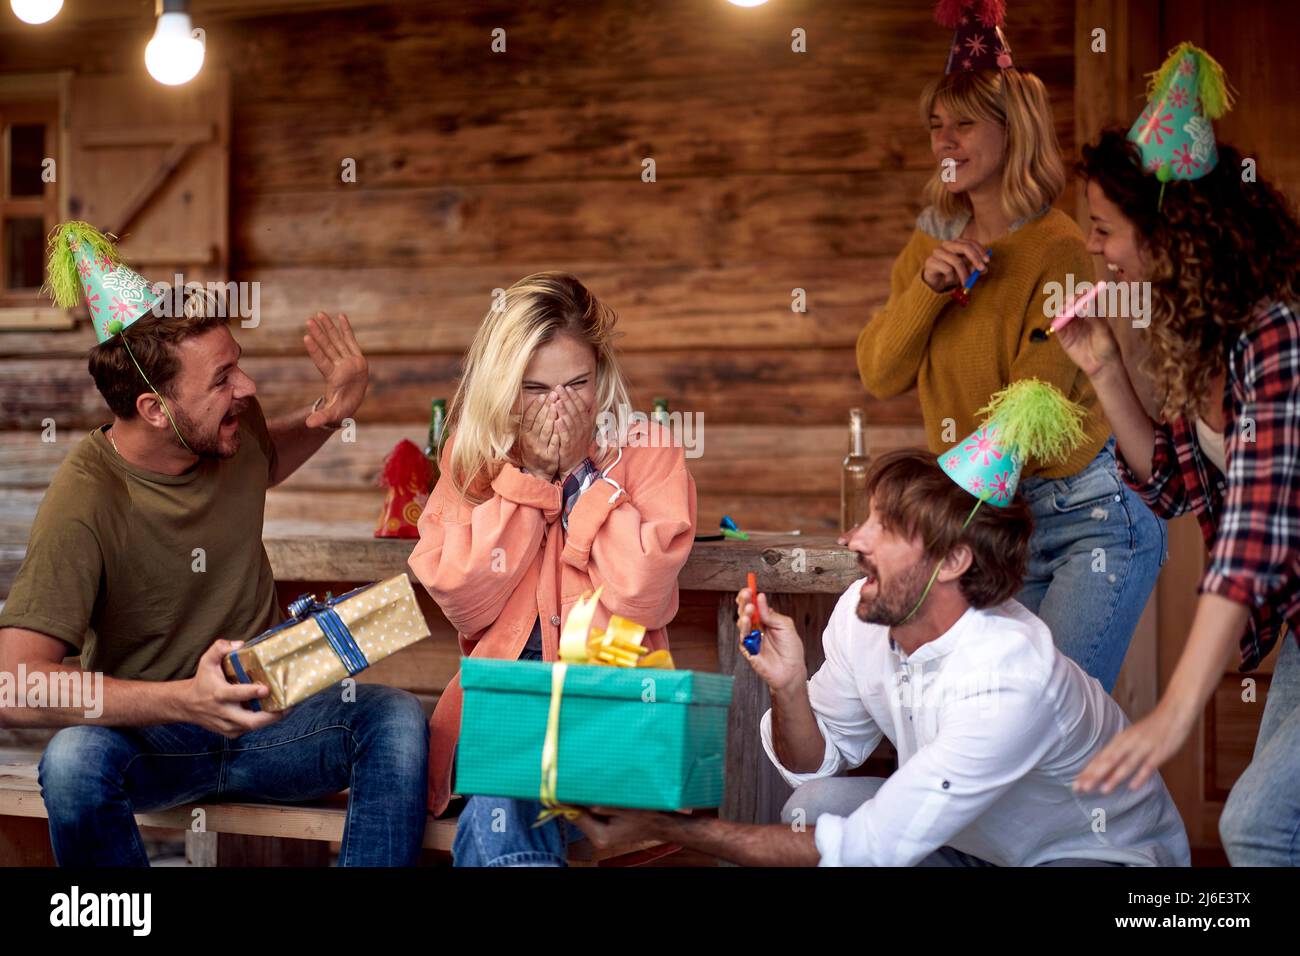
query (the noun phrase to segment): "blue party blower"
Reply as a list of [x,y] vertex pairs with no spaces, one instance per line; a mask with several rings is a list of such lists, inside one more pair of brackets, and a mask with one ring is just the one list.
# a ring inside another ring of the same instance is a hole
[[[747,652],[751,655],[760,654],[762,641],[762,630],[755,626],[742,640],[742,644]],[[747,583],[755,608],[755,612],[753,624],[760,624],[757,597],[758,593],[756,582],[756,575],[750,571],[747,576]]]

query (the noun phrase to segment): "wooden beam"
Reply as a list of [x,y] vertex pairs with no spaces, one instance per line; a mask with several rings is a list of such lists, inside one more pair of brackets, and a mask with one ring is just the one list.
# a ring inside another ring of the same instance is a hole
[[[838,596],[861,575],[853,552],[836,544],[834,534],[812,533],[796,536],[759,537],[749,541],[697,541],[677,579],[683,590],[734,591],[745,585],[747,571],[757,571],[760,589],[775,592],[824,593]],[[415,541],[407,539],[377,539],[367,531],[322,521],[313,529],[305,521],[301,529],[266,533],[263,540],[276,578],[307,581],[336,579],[379,580],[404,571]]]
[[124,202],[116,217],[110,221],[105,231],[118,236],[124,235],[127,229],[147,204],[150,199],[173,175],[193,149],[196,144],[187,142],[176,144],[168,148],[157,166],[137,187]]
[[174,145],[185,144],[198,144],[210,142],[215,138],[215,127],[211,124],[157,124],[134,127],[112,127],[82,131],[75,136],[78,147],[119,147],[164,144]]
[[76,323],[75,316],[71,310],[57,308],[36,306],[31,308],[17,307],[8,307],[0,308],[0,330],[32,329],[53,330],[74,328]]
[[214,264],[218,262],[218,250],[212,245],[204,247],[146,248],[132,250],[129,257],[132,265],[182,264],[193,265]]

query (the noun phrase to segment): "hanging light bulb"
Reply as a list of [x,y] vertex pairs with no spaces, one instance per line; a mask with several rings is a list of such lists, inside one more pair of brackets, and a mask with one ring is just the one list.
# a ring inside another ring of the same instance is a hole
[[30,24],[41,24],[47,22],[60,12],[63,5],[63,0],[11,0],[11,7],[15,15],[24,22]]
[[767,0],[729,0],[734,5],[742,7],[755,7],[763,4],[767,2]]
[[158,82],[168,85],[178,85],[188,82],[200,71],[204,58],[204,46],[192,33],[192,25],[185,0],[157,0],[157,22],[155,31],[145,50],[145,60],[148,71]]

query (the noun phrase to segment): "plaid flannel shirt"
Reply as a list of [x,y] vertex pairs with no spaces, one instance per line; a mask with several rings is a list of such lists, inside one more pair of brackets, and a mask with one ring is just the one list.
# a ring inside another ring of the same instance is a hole
[[563,506],[561,519],[563,528],[567,533],[569,516],[581,495],[600,477],[600,473],[590,458],[584,458],[578,467],[564,481],[562,490]]
[[1157,515],[1170,519],[1193,509],[1211,555],[1197,593],[1215,593],[1251,608],[1251,617],[1241,641],[1241,671],[1253,670],[1287,629],[1300,641],[1300,320],[1295,303],[1275,303],[1257,310],[1254,324],[1237,338],[1230,351],[1224,400],[1226,478],[1204,455],[1197,441],[1195,424],[1182,415],[1169,424],[1157,423],[1151,478],[1140,483],[1119,455],[1121,475]]

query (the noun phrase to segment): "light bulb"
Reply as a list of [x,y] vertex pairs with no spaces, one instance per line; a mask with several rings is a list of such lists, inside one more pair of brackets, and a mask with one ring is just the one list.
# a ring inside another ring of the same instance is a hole
[[767,0],[729,0],[734,5],[742,7],[755,7],[763,4],[767,2]]
[[168,85],[178,85],[188,82],[200,71],[204,58],[204,45],[192,35],[192,26],[190,16],[182,12],[164,12],[158,16],[156,30],[145,51],[145,60],[148,71],[158,82]]
[[31,24],[41,24],[47,22],[60,12],[63,5],[63,0],[11,0],[11,6],[15,15],[24,22]]

